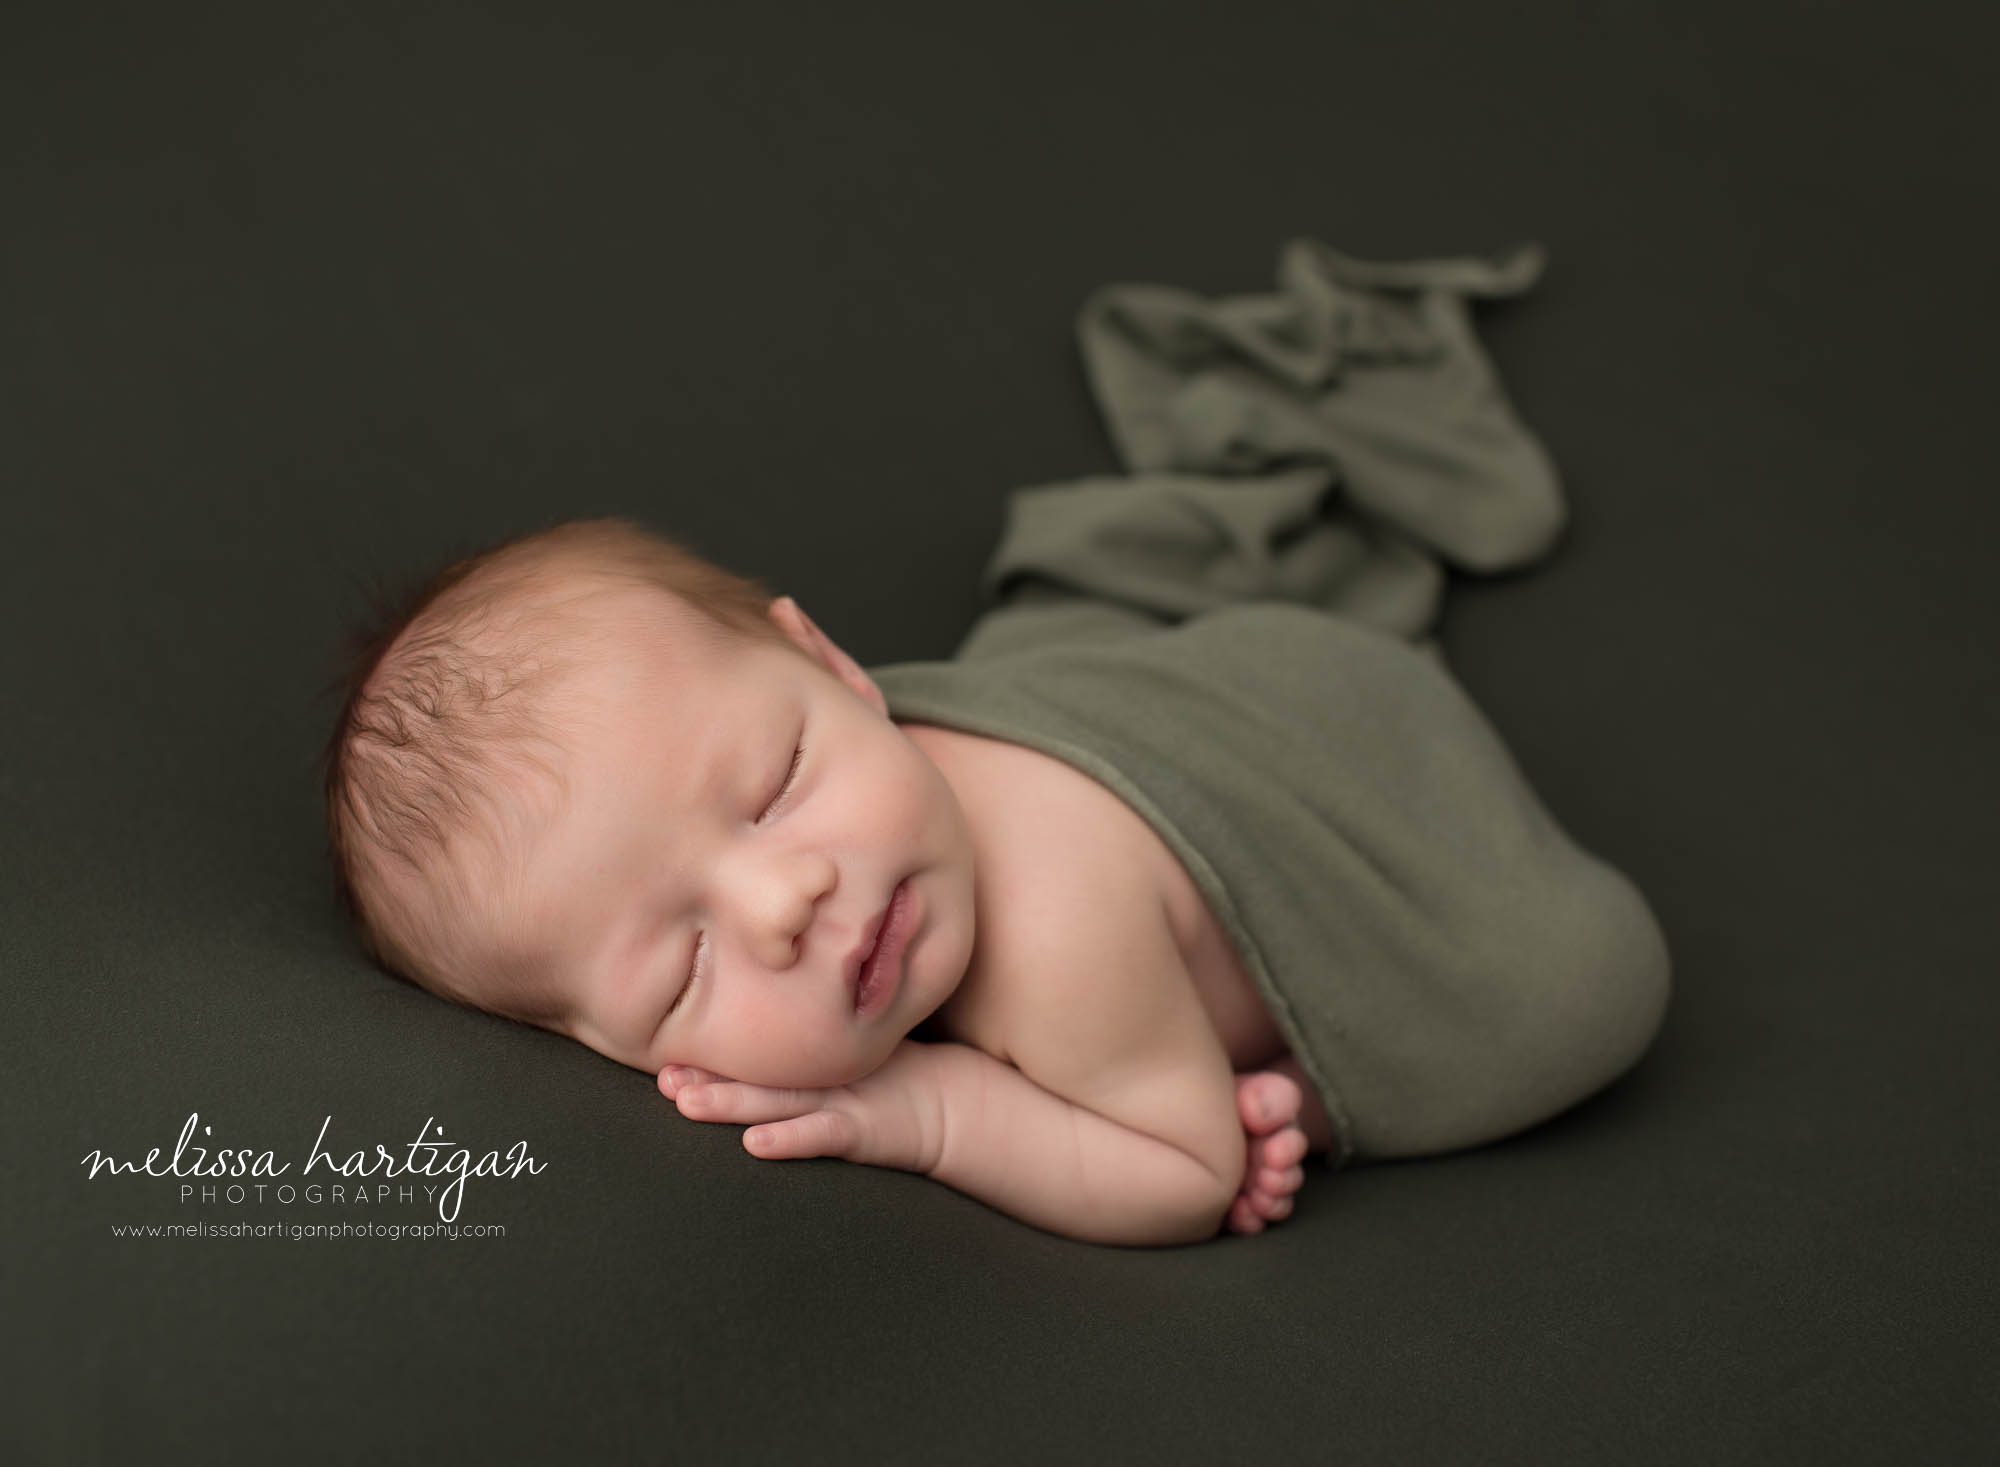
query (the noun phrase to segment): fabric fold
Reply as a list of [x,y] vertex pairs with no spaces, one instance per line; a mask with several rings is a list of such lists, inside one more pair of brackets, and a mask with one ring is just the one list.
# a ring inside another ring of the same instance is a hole
[[1551,457],[1515,413],[1471,325],[1467,299],[1519,295],[1541,277],[1547,258],[1539,245],[1522,245],[1496,262],[1469,257],[1381,264],[1355,260],[1313,240],[1298,239],[1281,252],[1278,294],[1212,299],[1153,285],[1111,285],[1089,296],[1077,326],[1084,363],[1112,440],[1128,470],[1235,477],[1267,473],[1304,462],[1324,465],[1342,493],[1324,507],[1330,519],[1345,511],[1394,529],[1463,569],[1487,572],[1527,565],[1550,550],[1567,521],[1560,483]]

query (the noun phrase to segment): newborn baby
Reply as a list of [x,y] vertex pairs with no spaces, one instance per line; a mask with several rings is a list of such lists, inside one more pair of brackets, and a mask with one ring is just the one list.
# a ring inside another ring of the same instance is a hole
[[925,1174],[1036,1226],[1094,1243],[1163,1246],[1258,1230],[1289,1215],[1306,1153],[1328,1148],[1332,1122],[1186,874],[1147,824],[1107,789],[1061,761],[998,739],[889,717],[876,683],[797,606],[626,521],[568,524],[506,543],[447,570],[360,652],[346,707],[328,749],[327,810],[338,892],[377,962],[443,997],[544,1027],[652,1075],[686,1118],[737,1124],[756,1158],[834,1157]]

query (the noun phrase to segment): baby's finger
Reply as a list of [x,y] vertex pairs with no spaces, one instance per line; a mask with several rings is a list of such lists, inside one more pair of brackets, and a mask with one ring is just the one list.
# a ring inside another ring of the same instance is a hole
[[661,1070],[658,1077],[658,1086],[662,1093],[672,1100],[679,1090],[689,1085],[703,1083],[727,1083],[727,1077],[690,1066],[668,1065]]
[[702,1120],[746,1124],[781,1121],[810,1114],[821,1109],[826,1102],[827,1092],[821,1090],[766,1087],[739,1082],[692,1084],[681,1088],[676,1098],[682,1113]]
[[845,1157],[855,1148],[857,1133],[852,1117],[832,1110],[822,1110],[775,1123],[754,1126],[743,1134],[745,1148],[762,1159],[798,1159],[816,1157]]

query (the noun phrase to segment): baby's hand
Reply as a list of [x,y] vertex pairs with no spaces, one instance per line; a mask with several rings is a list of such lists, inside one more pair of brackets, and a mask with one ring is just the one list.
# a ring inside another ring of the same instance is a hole
[[1296,1081],[1277,1071],[1261,1071],[1238,1076],[1236,1100],[1248,1138],[1245,1179],[1228,1215],[1228,1228],[1243,1235],[1261,1232],[1266,1224],[1288,1218],[1303,1180],[1302,1159],[1308,1152],[1309,1141],[1299,1122],[1304,1095]]
[[794,1159],[825,1156],[926,1174],[937,1166],[944,1137],[931,1047],[905,1039],[879,1069],[848,1085],[823,1089],[774,1088],[743,1083],[691,1067],[668,1066],[659,1073],[658,1086],[684,1116],[698,1121],[746,1124],[744,1147],[760,1159]]

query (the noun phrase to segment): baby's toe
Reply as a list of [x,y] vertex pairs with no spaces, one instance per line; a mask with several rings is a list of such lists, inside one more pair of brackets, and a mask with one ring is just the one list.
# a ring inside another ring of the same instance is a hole
[[1297,1121],[1302,1105],[1303,1093],[1297,1083],[1284,1074],[1274,1071],[1261,1071],[1239,1077],[1236,1092],[1239,1116],[1247,1131],[1254,1135],[1263,1135]]
[[1254,1164],[1281,1170],[1302,1162],[1309,1149],[1309,1141],[1300,1127],[1293,1125],[1267,1136],[1253,1139],[1250,1149]]
[[1287,1196],[1298,1191],[1303,1184],[1303,1171],[1298,1165],[1283,1169],[1263,1168],[1259,1170],[1251,1191],[1256,1194],[1274,1198]]
[[1231,1207],[1228,1218],[1228,1224],[1231,1230],[1240,1234],[1254,1234],[1262,1231],[1266,1224],[1246,1195],[1238,1195]]
[[1273,1222],[1282,1220],[1289,1216],[1293,1209],[1295,1199],[1288,1195],[1274,1199],[1253,1193],[1252,1206],[1262,1219]]

